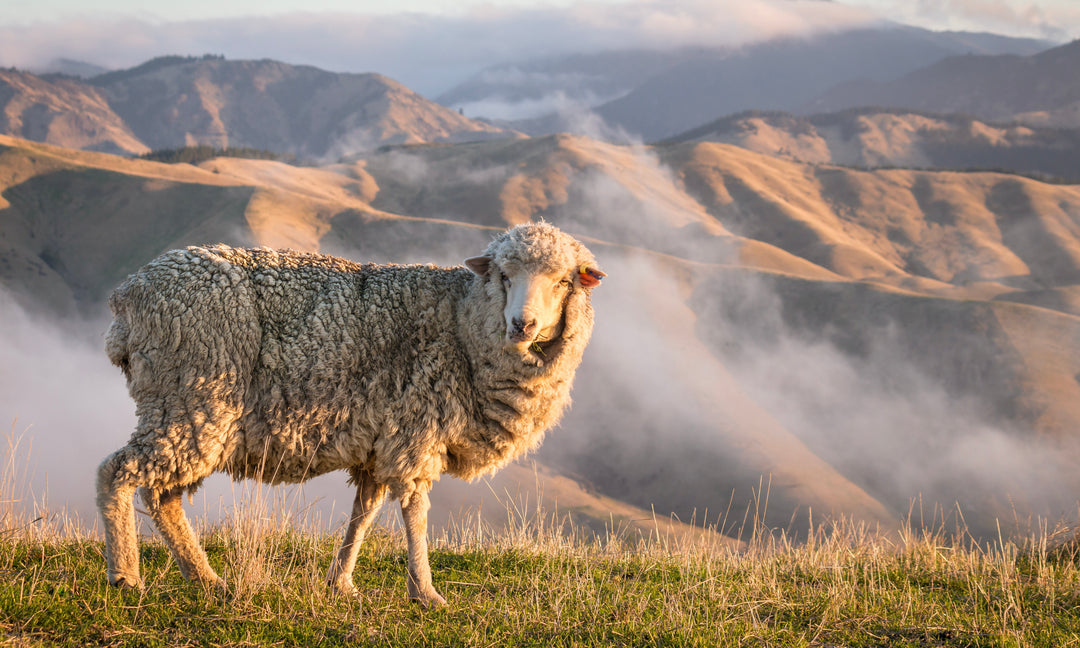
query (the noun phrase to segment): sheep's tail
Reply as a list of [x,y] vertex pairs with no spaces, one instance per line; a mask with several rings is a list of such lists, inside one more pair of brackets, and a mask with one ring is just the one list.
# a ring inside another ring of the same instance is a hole
[[130,348],[129,344],[130,330],[130,323],[128,318],[127,297],[128,282],[125,282],[111,294],[108,301],[110,309],[114,313],[114,318],[105,335],[105,350],[111,362],[122,369],[126,377],[130,377]]

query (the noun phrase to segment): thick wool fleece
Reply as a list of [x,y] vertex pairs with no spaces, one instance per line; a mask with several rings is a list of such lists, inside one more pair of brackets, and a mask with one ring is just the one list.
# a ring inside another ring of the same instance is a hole
[[[443,472],[470,479],[493,471],[536,446],[569,404],[571,383],[594,324],[588,289],[581,285],[577,268],[596,263],[586,247],[548,224],[526,224],[499,235],[484,252],[493,258],[489,272],[481,277],[464,268],[361,264],[318,254],[211,246],[169,251],[134,274],[113,293],[109,302],[115,318],[106,336],[106,353],[125,372],[139,423],[128,444],[106,459],[99,470],[98,497],[106,527],[111,576],[137,581],[138,565],[128,522],[131,491],[140,485],[153,512],[216,471],[272,482],[298,482],[340,468],[381,485],[406,506],[413,491],[425,492]],[[505,343],[504,290],[497,272],[516,263],[532,271],[564,273],[575,284],[564,300],[562,337],[526,352]],[[177,527],[178,544],[193,543],[189,527]],[[194,559],[177,561],[192,571],[210,569]]]

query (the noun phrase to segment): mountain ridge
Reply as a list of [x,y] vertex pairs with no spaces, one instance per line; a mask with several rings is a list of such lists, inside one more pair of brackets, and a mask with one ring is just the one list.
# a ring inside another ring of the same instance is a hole
[[[565,130],[587,134],[579,117],[583,103],[615,130],[623,130],[631,137],[650,142],[669,137],[724,116],[749,109],[806,112],[803,107],[838,84],[865,79],[885,82],[953,55],[968,53],[995,54],[1006,52],[1032,54],[1054,46],[1053,42],[960,32],[937,32],[899,25],[888,25],[882,28],[863,28],[802,38],[779,38],[738,48],[694,48],[649,54],[628,52],[638,64],[627,70],[614,64],[610,53],[573,58],[507,64],[490,68],[437,98],[443,103],[482,115],[484,106],[502,107],[503,114],[489,114],[530,135],[542,135]],[[508,113],[515,104],[520,107],[549,105],[548,115],[538,111],[515,121]],[[552,102],[569,106],[564,115],[552,114]]]
[[2,133],[77,149],[86,148],[131,155],[184,146],[245,147],[295,155],[302,159],[330,159],[384,145],[518,136],[511,131],[470,119],[427,100],[397,82],[377,74],[332,73],[310,66],[295,66],[268,59],[235,61],[213,56],[196,57],[162,56],[130,69],[107,72],[87,80],[55,77],[47,79],[23,72],[0,71],[0,129]]
[[967,56],[950,57],[892,81],[882,83],[864,82],[838,87],[807,105],[804,111],[825,112],[855,106],[882,105],[940,112],[959,112],[994,121],[1018,120],[1032,125],[1080,127],[1080,93],[1075,84],[1075,69],[1080,63],[1080,39],[1033,55]]
[[777,111],[749,111],[727,116],[670,138],[666,142],[709,141],[733,144],[763,154],[810,163],[872,168],[900,167],[925,169],[1010,171],[1046,180],[1080,181],[1080,130],[1031,126],[1015,122],[1001,123],[982,121],[970,115],[938,113],[900,108],[859,107],[836,112],[803,116]]

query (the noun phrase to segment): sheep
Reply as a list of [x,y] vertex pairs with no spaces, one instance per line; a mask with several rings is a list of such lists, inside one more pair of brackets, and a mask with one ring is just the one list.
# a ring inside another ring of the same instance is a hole
[[604,276],[586,246],[548,223],[525,223],[499,234],[481,254],[452,269],[430,265],[360,264],[327,255],[212,245],[168,251],[127,278],[109,297],[114,318],[105,336],[107,356],[123,370],[139,421],[128,443],[101,462],[97,476],[97,503],[104,525],[108,579],[111,585],[141,588],[133,498],[136,489],[186,580],[223,587],[183,511],[180,499],[215,471],[271,483],[297,483],[330,471],[345,470],[356,491],[351,517],[326,579],[331,591],[354,595],[353,572],[360,544],[387,496],[400,500],[408,547],[407,595],[426,606],[446,604],[433,585],[427,554],[428,491],[443,472],[468,480],[493,472],[537,446],[569,405],[572,382],[593,328],[591,292]]

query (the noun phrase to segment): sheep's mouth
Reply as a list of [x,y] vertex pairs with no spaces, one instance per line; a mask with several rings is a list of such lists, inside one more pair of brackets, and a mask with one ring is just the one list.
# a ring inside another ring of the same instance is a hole
[[564,341],[561,335],[553,339],[544,341],[536,340],[528,345],[528,351],[534,358],[545,362],[553,360],[561,351],[564,345]]
[[562,350],[564,346],[565,316],[565,310],[558,324],[551,330],[549,338],[542,333],[527,344],[527,353],[531,360],[540,365],[554,360]]
[[525,363],[540,366],[555,359],[564,348],[564,341],[561,335],[553,339],[536,339],[519,341],[507,340],[504,346],[505,350],[519,355]]
[[542,332],[533,337],[515,336],[508,334],[505,339],[504,349],[519,354],[524,363],[536,366],[543,366],[558,357],[565,345],[563,334],[565,330],[565,312],[557,327],[552,327],[547,335]]
[[512,332],[507,334],[507,340],[511,343],[516,345],[521,344],[531,344],[536,340],[531,336],[524,332]]

